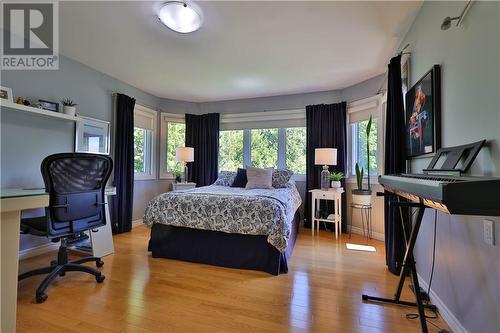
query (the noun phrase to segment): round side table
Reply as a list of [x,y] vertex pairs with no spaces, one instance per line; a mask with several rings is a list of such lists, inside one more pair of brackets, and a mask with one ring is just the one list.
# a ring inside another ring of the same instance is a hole
[[[367,238],[368,239],[372,239],[372,205],[370,205],[351,204],[351,212],[350,225],[349,238],[351,238],[352,231],[352,227],[353,213],[354,209],[359,209],[361,214],[362,225],[363,231],[363,236]],[[365,234],[365,221],[366,223],[366,228],[367,230]]]

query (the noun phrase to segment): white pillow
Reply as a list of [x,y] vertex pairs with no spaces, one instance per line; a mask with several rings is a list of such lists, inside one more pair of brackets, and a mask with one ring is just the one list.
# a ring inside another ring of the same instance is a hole
[[272,182],[273,168],[265,169],[252,167],[248,166],[247,169],[247,177],[248,181],[244,189],[273,189]]

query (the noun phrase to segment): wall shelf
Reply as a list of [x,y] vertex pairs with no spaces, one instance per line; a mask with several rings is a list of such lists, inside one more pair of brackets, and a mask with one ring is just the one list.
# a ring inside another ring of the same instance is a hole
[[72,116],[59,112],[50,111],[30,106],[23,105],[14,103],[7,100],[0,100],[0,106],[2,110],[8,110],[42,116],[46,117],[59,119],[68,121],[72,121],[77,122],[82,120],[79,116]]

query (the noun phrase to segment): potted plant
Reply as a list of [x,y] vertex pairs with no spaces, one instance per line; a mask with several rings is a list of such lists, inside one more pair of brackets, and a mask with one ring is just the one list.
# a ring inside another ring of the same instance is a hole
[[355,166],[357,185],[357,189],[352,190],[352,198],[353,204],[364,205],[371,205],[371,194],[372,194],[370,182],[370,158],[369,141],[372,123],[372,116],[370,116],[366,129],[366,133],[367,141],[366,139],[367,165],[367,189],[363,189],[363,183],[364,169],[359,167],[357,162]]
[[331,187],[334,188],[340,188],[341,186],[341,179],[345,178],[344,177],[344,174],[341,172],[332,172],[329,177],[329,179],[331,182]]
[[181,177],[182,175],[181,167],[179,163],[176,163],[173,173],[175,176],[175,182],[177,183],[181,183],[182,181]]
[[74,103],[70,98],[66,98],[61,101],[63,105],[63,112],[68,115],[73,116],[77,115],[76,114],[76,108],[77,104]]
[[175,182],[177,183],[181,183],[182,181],[181,177],[182,173],[181,171],[177,170],[174,172],[175,176]]

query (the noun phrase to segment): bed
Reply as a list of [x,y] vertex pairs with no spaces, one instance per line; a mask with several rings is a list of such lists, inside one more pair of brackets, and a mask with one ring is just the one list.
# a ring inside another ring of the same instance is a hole
[[301,204],[301,199],[294,182],[287,182],[284,187],[273,189],[248,189],[219,185],[213,185],[187,190],[163,193],[150,201],[145,212],[144,223],[151,226],[151,236],[148,248],[154,258],[167,258],[234,268],[258,270],[275,275],[288,272],[288,260],[293,249],[298,231],[300,219],[298,209]]

